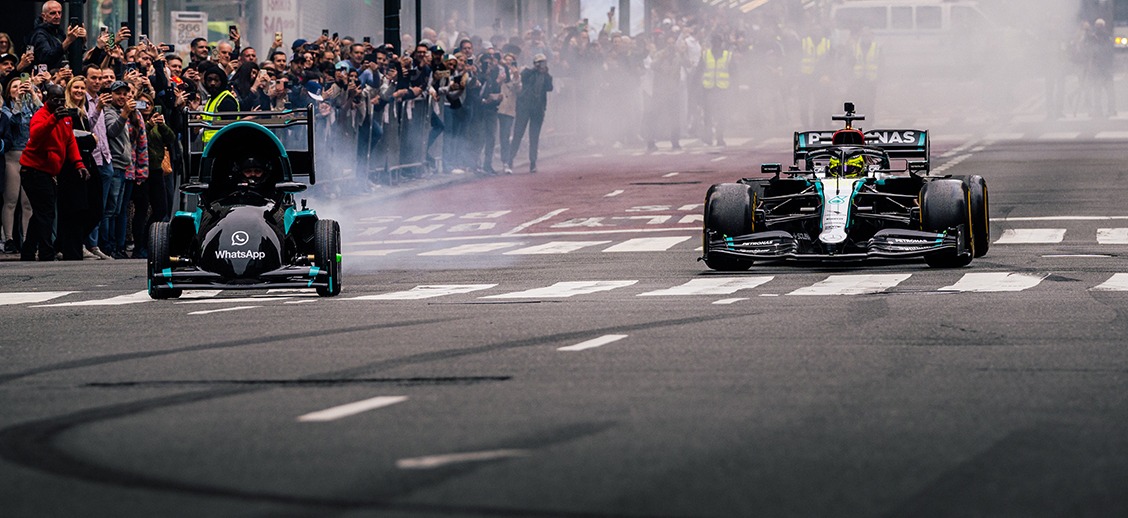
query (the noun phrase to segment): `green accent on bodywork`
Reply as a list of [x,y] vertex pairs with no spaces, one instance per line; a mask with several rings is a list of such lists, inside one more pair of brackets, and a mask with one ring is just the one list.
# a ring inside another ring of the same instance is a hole
[[173,285],[171,281],[172,272],[171,268],[166,268],[162,270],[162,275],[166,277],[168,280],[167,279],[167,284],[169,288],[173,288]]
[[821,231],[823,227],[822,219],[822,213],[824,205],[826,202],[823,190],[823,183],[820,181],[814,181],[814,185],[819,198],[819,211],[820,215],[819,220],[819,230]]
[[203,151],[203,158],[209,157],[212,146],[222,134],[234,128],[247,127],[251,127],[269,136],[278,149],[282,158],[288,158],[286,149],[277,136],[267,128],[256,123],[248,121],[239,121],[223,127],[216,132],[209,140]]
[[191,212],[187,211],[177,211],[174,217],[188,217],[192,218],[195,230],[198,234],[200,228],[200,224],[202,216],[202,208],[198,207],[197,206],[196,210]]
[[336,255],[336,262],[339,263],[342,261],[342,254],[338,253]]
[[321,269],[317,266],[313,266],[310,268],[309,275],[311,277],[315,277],[319,274],[320,270]]
[[850,202],[847,207],[847,224],[848,228],[853,225],[853,220],[854,212],[852,209],[854,205],[854,200],[859,191],[865,185],[866,181],[856,181],[855,184],[854,189],[851,195]]
[[729,237],[728,235],[724,236],[724,240],[728,249],[732,250],[734,245],[733,244],[733,238]]
[[289,234],[291,226],[297,218],[303,217],[316,216],[316,212],[312,209],[308,209],[297,211],[292,207],[287,207],[284,213],[284,233]]

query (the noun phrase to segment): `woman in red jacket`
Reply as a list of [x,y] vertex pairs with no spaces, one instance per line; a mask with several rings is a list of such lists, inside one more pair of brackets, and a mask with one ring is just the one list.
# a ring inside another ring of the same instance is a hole
[[62,87],[54,84],[47,86],[43,107],[32,118],[30,125],[30,139],[20,159],[22,184],[33,212],[21,254],[21,260],[30,261],[35,259],[37,250],[41,261],[55,260],[53,234],[57,197],[57,177],[65,165],[72,165],[83,180],[89,179],[89,173],[82,162],[73,131],[72,122],[68,111],[65,107],[65,94]]

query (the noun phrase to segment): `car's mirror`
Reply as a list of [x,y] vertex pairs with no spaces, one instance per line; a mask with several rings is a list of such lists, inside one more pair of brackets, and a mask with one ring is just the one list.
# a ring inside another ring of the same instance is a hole
[[782,170],[782,167],[780,163],[767,163],[761,165],[761,173],[766,174],[780,174]]
[[209,187],[209,185],[205,183],[189,183],[181,186],[181,191],[187,194],[199,195],[204,193]]
[[305,184],[297,182],[280,182],[275,184],[276,189],[282,192],[291,194],[305,191],[307,187]]
[[910,172],[915,173],[927,173],[929,170],[929,163],[926,161],[908,161],[908,168]]

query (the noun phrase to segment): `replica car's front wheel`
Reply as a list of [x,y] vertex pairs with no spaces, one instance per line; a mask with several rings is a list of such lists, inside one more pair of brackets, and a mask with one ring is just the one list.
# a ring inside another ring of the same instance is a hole
[[720,271],[746,271],[752,264],[751,260],[727,257],[716,254],[711,254],[710,237],[716,238],[744,236],[753,232],[753,219],[752,208],[755,201],[755,194],[751,192],[747,185],[731,183],[733,184],[718,184],[711,187],[707,195],[705,206],[703,240],[704,261],[709,268]]
[[151,225],[149,235],[149,255],[147,260],[148,278],[148,292],[151,298],[161,300],[159,299],[178,298],[182,293],[182,289],[168,287],[166,282],[154,280],[154,275],[159,272],[171,266],[170,253],[169,222],[156,222]]
[[987,185],[982,176],[976,175],[960,177],[967,186],[969,193],[969,202],[973,251],[973,256],[977,258],[986,255],[990,244],[989,210],[988,203],[988,192]]
[[942,268],[955,268],[965,266],[971,262],[970,240],[968,234],[970,229],[969,192],[962,181],[945,179],[928,182],[922,187],[920,195],[921,222],[922,230],[940,233],[957,228],[958,238],[961,242],[960,249],[935,252],[925,256],[926,263],[931,267]]
[[317,220],[314,237],[315,241],[314,246],[315,265],[325,270],[328,276],[328,287],[316,287],[317,294],[324,297],[334,296],[340,293],[341,289],[340,246],[340,230],[337,221],[326,219]]

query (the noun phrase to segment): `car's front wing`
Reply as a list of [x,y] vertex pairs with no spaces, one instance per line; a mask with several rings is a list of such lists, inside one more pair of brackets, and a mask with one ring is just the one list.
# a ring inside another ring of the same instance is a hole
[[150,282],[169,288],[180,289],[252,289],[275,288],[310,288],[329,287],[331,280],[327,270],[314,266],[287,266],[260,274],[252,278],[230,278],[192,266],[185,267],[167,268],[153,273]]
[[865,244],[864,249],[857,247],[853,250],[841,253],[816,252],[804,249],[797,238],[790,233],[782,231],[767,231],[738,236],[726,236],[710,231],[704,253],[708,256],[717,256],[738,259],[762,260],[833,261],[859,261],[874,258],[903,258],[922,257],[926,255],[947,250],[955,250],[959,255],[970,253],[960,235],[966,231],[963,225],[941,233],[927,232],[903,229],[884,229],[877,232]]

